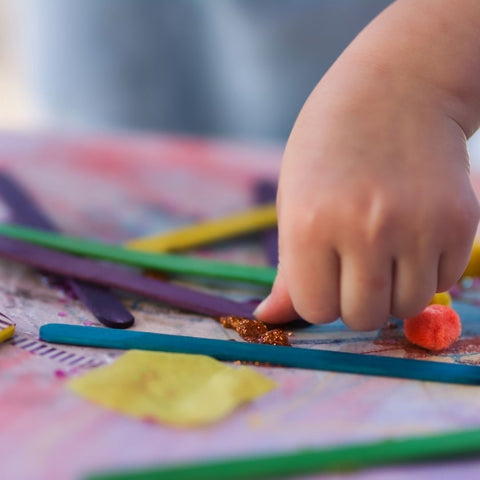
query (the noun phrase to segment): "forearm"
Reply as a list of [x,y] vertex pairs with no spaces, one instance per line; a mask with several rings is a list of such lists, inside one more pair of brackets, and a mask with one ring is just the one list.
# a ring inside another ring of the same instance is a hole
[[368,84],[370,75],[384,78],[385,88],[403,89],[403,95],[418,96],[418,101],[428,101],[429,97],[461,126],[468,138],[480,125],[480,0],[397,0],[370,24],[362,32],[342,55],[327,75],[326,79],[340,69],[357,69],[358,75],[351,71],[350,79],[363,83]]

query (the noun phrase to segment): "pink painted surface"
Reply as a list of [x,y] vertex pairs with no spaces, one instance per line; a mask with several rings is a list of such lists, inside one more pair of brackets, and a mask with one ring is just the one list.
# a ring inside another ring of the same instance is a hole
[[[49,321],[91,325],[97,322],[75,301],[45,283],[37,273],[11,263],[0,261],[0,311],[16,322],[18,332],[14,342],[0,346],[0,478],[20,480],[79,479],[90,471],[241,454],[278,451],[303,447],[331,445],[480,426],[480,397],[478,388],[320,372],[256,367],[279,383],[279,388],[219,423],[204,429],[183,430],[132,420],[82,400],[66,390],[63,383],[72,375],[109,361],[119,353],[106,350],[51,346],[38,341],[38,326]],[[20,135],[4,134],[0,136],[0,164],[26,186],[61,229],[67,233],[117,242],[202,218],[240,210],[252,202],[252,184],[258,179],[276,179],[281,151],[277,147],[236,145],[189,138],[151,137]],[[297,346],[475,364],[480,363],[480,310],[474,305],[479,297],[477,284],[460,292],[460,298],[471,303],[458,303],[465,328],[457,347],[433,357],[405,342],[400,326],[371,333],[359,333],[347,331],[339,322],[326,326],[294,329],[291,341]],[[226,339],[236,338],[232,331],[223,329],[211,319],[183,313],[143,299],[126,296],[122,298],[136,317],[135,329]],[[443,465],[409,466],[337,475],[330,478],[378,479],[435,478],[478,478],[480,460]],[[266,261],[255,238],[203,250],[202,254],[254,263]],[[201,287],[240,299],[258,298],[267,292],[261,290],[210,284]],[[8,218],[8,211],[0,205],[0,217]]]

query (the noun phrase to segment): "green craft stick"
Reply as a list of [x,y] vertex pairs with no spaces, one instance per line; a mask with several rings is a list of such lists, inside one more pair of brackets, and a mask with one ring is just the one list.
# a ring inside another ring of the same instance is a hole
[[253,361],[289,367],[383,376],[440,382],[473,385],[480,385],[480,367],[467,365],[360,354],[313,349],[277,346],[182,336],[136,331],[116,330],[65,324],[45,324],[40,329],[40,338],[45,341],[58,343],[118,349],[135,349],[209,355],[220,360],[229,361]]
[[302,475],[349,471],[372,467],[441,459],[441,460],[472,456],[480,454],[480,429],[471,429],[424,436],[414,436],[375,442],[335,447],[283,452],[271,455],[231,458],[214,461],[204,461],[178,465],[170,465],[133,470],[98,473],[90,475],[85,480],[250,480],[290,478]]
[[178,274],[215,278],[260,284],[271,286],[276,274],[276,269],[268,267],[244,265],[204,259],[190,256],[154,253],[155,254],[126,249],[120,246],[72,237],[21,226],[5,224],[0,224],[0,235],[21,240],[54,249],[92,258],[130,265],[136,267]]
[[375,466],[449,458],[478,454],[480,450],[480,430],[474,429],[427,436],[409,437],[393,440],[321,449],[315,449],[264,456],[258,456],[169,466],[133,471],[102,473],[89,476],[87,480],[164,480],[168,479],[185,480],[250,480],[272,478],[288,478],[294,476],[318,473],[348,471]]

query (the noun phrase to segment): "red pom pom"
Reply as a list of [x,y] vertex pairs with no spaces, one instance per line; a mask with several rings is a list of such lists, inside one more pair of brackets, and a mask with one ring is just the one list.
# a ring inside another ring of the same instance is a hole
[[445,349],[452,345],[458,338],[461,332],[461,322],[459,316],[451,307],[445,305],[435,304],[427,306],[421,314],[404,320],[404,327],[406,336],[409,341],[414,344],[429,350],[437,351]]

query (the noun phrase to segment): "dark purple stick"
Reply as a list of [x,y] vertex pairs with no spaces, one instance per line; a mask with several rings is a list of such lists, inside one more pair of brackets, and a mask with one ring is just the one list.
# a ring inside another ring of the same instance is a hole
[[[133,324],[134,318],[117,297],[105,288],[65,278],[62,279],[81,301],[102,324],[112,328],[128,328]],[[12,211],[14,220],[18,224],[54,232],[58,230],[50,219],[40,209],[28,194],[15,180],[4,173],[0,173],[0,194]]]
[[[262,232],[262,242],[269,265],[276,266],[278,265],[278,228],[272,228]],[[276,197],[277,187],[276,183],[268,181],[260,181],[255,186],[254,195],[255,199],[254,200],[256,204],[261,204],[274,202]]]
[[159,280],[146,277],[116,265],[77,257],[17,240],[10,239],[0,236],[0,256],[19,262],[44,271],[130,292],[157,300],[182,309],[214,317],[230,315],[254,319],[252,306],[197,291],[184,287]]

